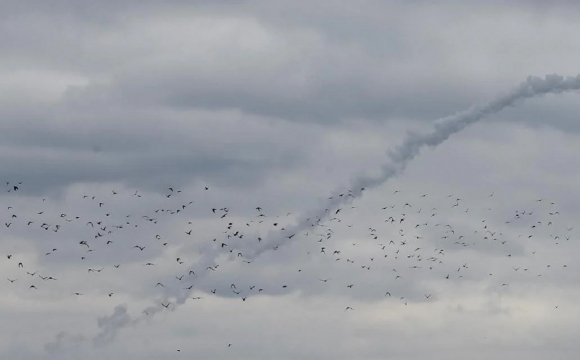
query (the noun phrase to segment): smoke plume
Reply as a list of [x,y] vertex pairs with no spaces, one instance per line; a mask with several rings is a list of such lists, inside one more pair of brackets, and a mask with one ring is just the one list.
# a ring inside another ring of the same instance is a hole
[[[580,90],[580,76],[564,78],[558,75],[547,75],[544,79],[530,76],[522,83],[507,93],[499,96],[485,104],[474,106],[469,109],[444,118],[435,120],[432,131],[424,134],[409,132],[403,142],[394,149],[387,152],[387,160],[381,167],[381,174],[376,177],[360,176],[351,181],[350,189],[334,192],[332,198],[323,208],[315,209],[306,214],[301,221],[291,227],[287,227],[285,234],[271,232],[258,246],[242,246],[250,244],[246,242],[240,242],[240,246],[243,250],[244,258],[252,259],[276,246],[286,244],[293,240],[287,238],[286,234],[298,234],[308,229],[313,221],[322,220],[329,214],[360,196],[364,190],[369,190],[383,184],[403,171],[411,160],[415,158],[423,147],[437,147],[451,136],[485,117],[497,113],[507,107],[516,105],[518,101],[551,93],[557,94],[565,91]],[[353,195],[351,196],[336,196],[340,193]]]
[[[230,247],[234,248],[243,253],[243,257],[248,260],[254,259],[265,252],[296,240],[302,232],[310,228],[312,224],[325,219],[327,215],[332,214],[339,208],[351,202],[364,192],[377,187],[403,172],[410,161],[418,155],[422,147],[437,147],[452,135],[487,116],[495,114],[509,106],[514,106],[518,102],[528,98],[536,97],[551,93],[555,94],[575,90],[580,90],[580,76],[564,78],[558,75],[548,75],[543,78],[530,76],[518,86],[486,103],[474,106],[466,110],[447,117],[435,120],[431,131],[423,134],[409,132],[401,144],[387,153],[386,161],[381,167],[381,174],[375,177],[361,176],[354,178],[351,182],[350,189],[335,191],[331,199],[322,207],[313,209],[301,217],[299,221],[292,226],[286,227],[284,234],[279,231],[271,232],[259,243],[230,239]],[[101,318],[99,324],[104,330],[95,337],[95,343],[103,343],[110,342],[117,333],[118,329],[133,323],[137,320],[130,320],[125,312],[116,309],[115,314],[109,318]],[[188,270],[194,270],[198,276],[203,276],[207,272],[206,268],[216,266],[216,261],[222,253],[219,248],[213,248],[204,253],[204,258]],[[175,307],[185,302],[192,291],[174,293],[166,289],[165,296],[175,298]],[[147,309],[153,314],[160,310],[160,304]],[[297,234],[292,239],[288,238],[288,234]],[[350,196],[338,196],[342,193]]]

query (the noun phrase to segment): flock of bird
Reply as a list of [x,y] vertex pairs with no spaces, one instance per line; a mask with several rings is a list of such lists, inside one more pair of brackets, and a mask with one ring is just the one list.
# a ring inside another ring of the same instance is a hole
[[[574,227],[561,222],[557,204],[547,199],[531,199],[525,207],[514,208],[510,214],[493,212],[494,193],[487,194],[486,208],[471,208],[466,200],[453,194],[407,194],[394,190],[383,205],[372,210],[372,216],[358,208],[350,190],[336,196],[344,197],[343,206],[335,210],[326,209],[325,216],[303,219],[290,213],[272,214],[258,204],[250,209],[235,209],[222,205],[197,205],[211,203],[211,189],[205,185],[195,196],[173,187],[168,188],[151,203],[157,205],[149,209],[139,205],[140,213],[122,213],[126,203],[141,201],[152,194],[112,189],[106,194],[85,194],[74,200],[83,210],[76,214],[54,210],[55,206],[43,198],[36,204],[6,205],[2,237],[17,239],[3,244],[3,268],[8,269],[7,286],[21,286],[20,291],[51,292],[55,282],[62,283],[57,289],[68,289],[71,297],[102,296],[115,297],[118,287],[105,281],[98,289],[110,284],[112,289],[97,290],[89,285],[99,277],[117,277],[128,266],[140,266],[147,271],[147,286],[162,299],[142,312],[145,317],[165,309],[173,310],[186,301],[208,301],[217,296],[232,298],[245,302],[256,296],[279,295],[307,287],[330,287],[324,291],[349,292],[353,297],[366,296],[407,305],[417,302],[437,301],[440,295],[435,285],[423,289],[417,280],[428,280],[434,284],[485,278],[497,292],[510,287],[510,280],[517,276],[532,278],[559,276],[573,264],[550,262],[542,253],[574,242]],[[275,286],[271,277],[260,272],[260,256],[246,256],[244,251],[254,244],[266,245],[272,232],[282,234],[288,245],[271,245],[269,253],[287,252],[292,256],[317,260],[318,268],[299,260],[281,260],[289,270]],[[478,252],[496,255],[501,261],[499,269],[472,261]],[[42,240],[34,242],[36,258],[28,257],[18,242],[23,233],[25,237]],[[6,182],[6,191],[17,197],[26,184]],[[293,223],[300,220],[307,221],[308,229],[295,233],[290,230]],[[238,262],[241,270],[221,272],[223,262]],[[336,309],[343,313],[357,313],[354,304],[344,303]],[[171,248],[182,250],[170,262],[163,257]],[[78,277],[79,269],[88,277],[81,282],[67,279]],[[379,286],[367,286],[377,277],[384,279]],[[470,213],[487,214],[475,223],[466,223],[478,217]],[[207,262],[199,262],[199,256],[212,258]],[[207,228],[217,230],[209,236]]]

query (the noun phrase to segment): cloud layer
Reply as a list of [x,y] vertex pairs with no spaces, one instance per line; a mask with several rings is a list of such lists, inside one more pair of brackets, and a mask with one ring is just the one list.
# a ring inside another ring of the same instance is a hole
[[276,1],[103,1],[5,3],[0,12],[0,177],[4,180],[0,267],[7,279],[0,282],[0,358],[37,359],[178,359],[182,357],[262,359],[373,359],[546,358],[575,359],[579,349],[575,342],[579,271],[576,267],[579,165],[578,77],[558,77],[577,74],[578,6],[570,3],[444,1],[434,5],[419,1],[292,2]]

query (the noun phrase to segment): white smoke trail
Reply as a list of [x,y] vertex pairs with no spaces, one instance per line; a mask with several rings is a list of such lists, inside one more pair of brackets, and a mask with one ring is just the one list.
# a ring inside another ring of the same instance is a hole
[[[544,79],[530,76],[522,83],[510,91],[486,103],[435,121],[432,131],[425,134],[409,133],[402,143],[387,154],[388,161],[381,166],[381,175],[376,177],[360,176],[352,180],[350,196],[336,196],[341,193],[337,190],[330,201],[322,208],[312,210],[294,225],[287,228],[283,234],[278,231],[269,233],[261,243],[238,241],[230,246],[242,252],[245,259],[251,260],[274,247],[289,243],[293,240],[287,238],[287,234],[298,234],[310,228],[313,220],[324,220],[327,215],[334,213],[337,209],[358,197],[362,194],[363,189],[369,190],[379,186],[404,171],[408,163],[418,155],[421,148],[426,146],[435,147],[445,141],[452,135],[487,116],[495,114],[509,106],[513,106],[518,101],[551,93],[555,94],[575,90],[580,90],[580,76],[564,78],[558,75],[546,75]],[[199,277],[206,273],[206,267],[215,266],[218,257],[223,254],[219,248],[213,248],[210,253],[205,253],[203,260],[188,270],[194,270]],[[110,342],[117,333],[118,328],[127,326],[138,320],[123,319],[125,321],[109,323],[95,339],[101,340],[106,339]],[[175,297],[175,307],[185,302],[191,292],[172,293],[170,289],[164,294],[168,297]],[[153,314],[161,310],[161,305],[149,307],[149,313]]]

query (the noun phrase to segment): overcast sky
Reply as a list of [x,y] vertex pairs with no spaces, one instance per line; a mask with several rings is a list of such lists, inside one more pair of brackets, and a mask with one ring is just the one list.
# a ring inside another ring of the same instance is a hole
[[580,348],[579,264],[580,217],[580,104],[578,90],[560,92],[550,84],[562,84],[562,78],[525,79],[553,74],[576,77],[580,72],[580,5],[572,1],[332,1],[228,0],[112,1],[0,1],[0,175],[2,227],[0,241],[0,359],[105,360],[204,359],[577,359]]

